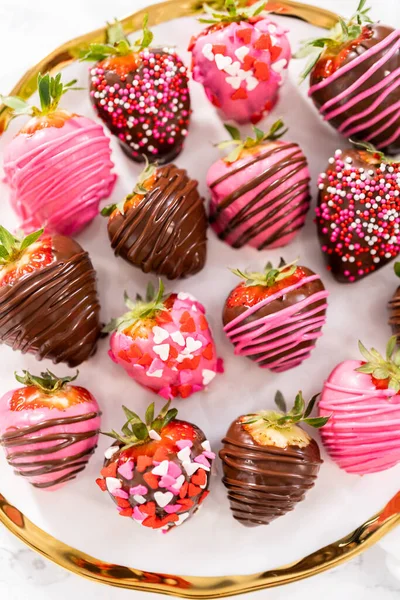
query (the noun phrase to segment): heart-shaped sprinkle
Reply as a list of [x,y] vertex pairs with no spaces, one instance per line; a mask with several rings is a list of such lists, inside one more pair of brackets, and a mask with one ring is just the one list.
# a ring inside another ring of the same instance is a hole
[[209,440],[206,440],[202,442],[201,445],[204,450],[208,452],[211,452],[211,446]]
[[159,507],[164,508],[173,498],[173,494],[170,492],[162,492],[158,491],[154,493],[154,498]]
[[185,470],[190,477],[192,475],[202,466],[198,463],[192,462],[187,461],[182,463]]
[[241,29],[236,31],[236,34],[237,38],[241,40],[244,44],[248,44],[251,42],[252,34],[252,29],[250,28],[244,28],[246,29]]
[[153,346],[153,351],[159,356],[162,361],[166,361],[168,359],[169,355],[170,345],[168,344],[162,344],[157,346]]
[[210,467],[210,464],[206,457],[203,454],[198,456],[194,459],[195,462],[205,466],[206,467]]
[[169,463],[168,471],[168,475],[170,475],[175,478],[179,477],[181,475],[182,471],[179,466],[175,463],[171,461]]
[[177,453],[177,456],[180,461],[183,462],[190,460],[191,453],[190,448],[186,446]]
[[165,460],[167,460],[169,456],[169,452],[168,449],[161,446],[162,447],[157,448],[157,449],[153,457],[154,462],[156,463],[156,462],[160,463]]
[[[212,47],[214,55],[215,54],[222,54],[224,55],[226,51],[226,45],[220,44],[214,44]],[[178,296],[179,298],[179,293]]]
[[111,495],[117,489],[121,488],[122,487],[122,483],[121,482],[118,478],[110,477],[106,477],[106,483],[107,489],[110,493]]
[[116,488],[113,493],[113,496],[117,498],[126,499],[130,498],[129,497],[129,495],[127,492],[120,488]]
[[207,477],[206,473],[203,469],[199,469],[198,472],[193,475],[191,479],[191,483],[193,483],[193,484],[201,487],[206,485],[207,481]]
[[182,509],[181,505],[177,504],[172,504],[174,505],[169,505],[165,506],[165,512],[168,514],[172,514],[177,512]]
[[185,498],[177,501],[178,504],[187,509],[189,509],[193,507],[194,505],[194,501],[189,498]]
[[287,60],[285,59],[280,59],[272,64],[271,66],[272,70],[273,70],[278,73],[281,73],[286,66],[287,64]]
[[208,60],[212,61],[214,60],[214,56],[212,46],[212,44],[208,43],[204,45],[202,49],[202,53]]
[[142,495],[136,494],[133,497],[134,501],[138,502],[137,503],[142,505],[142,504],[146,503],[146,497],[145,499]]
[[152,440],[159,441],[162,439],[160,435],[153,429],[149,430],[149,436]]
[[121,510],[120,509],[119,515],[125,517],[132,517],[133,513],[133,508],[131,507],[127,508],[125,508]]
[[200,494],[201,490],[201,488],[191,483],[189,484],[188,493],[189,497],[192,498]]
[[246,91],[244,88],[240,88],[234,92],[231,97],[232,100],[244,100],[248,98],[248,96]]
[[259,84],[259,81],[255,77],[251,76],[247,78],[246,83],[247,88],[249,92],[254,91],[252,90],[256,89]]
[[242,62],[243,62],[244,58],[248,55],[249,51],[250,51],[248,47],[244,46],[242,46],[235,50],[235,54],[238,59]]
[[218,69],[222,71],[223,70],[232,63],[232,58],[228,56],[225,56],[221,54],[217,54],[215,57],[215,62]]
[[268,50],[272,47],[271,39],[270,35],[266,34],[262,34],[255,43],[254,45],[255,49],[260,50]]
[[237,90],[239,89],[242,82],[242,79],[239,77],[227,77],[226,80],[227,84],[230,85],[233,89]]
[[109,460],[110,459],[111,459],[114,454],[119,451],[119,447],[117,446],[112,446],[108,448],[104,453],[105,458]]
[[270,72],[269,67],[265,62],[256,60],[254,64],[254,77],[260,81],[268,81],[268,80],[270,76]]
[[225,72],[232,76],[237,76],[238,72],[241,70],[241,66],[239,61],[235,61],[230,65],[225,68]]
[[193,447],[193,442],[190,440],[179,440],[176,442],[176,446],[181,450],[186,447],[191,448]]
[[146,504],[142,505],[140,509],[142,513],[152,516],[153,515],[155,515],[156,507],[154,502],[147,502]]
[[203,369],[202,372],[202,381],[204,386],[208,385],[214,378],[216,376],[216,372],[208,369]]
[[176,482],[175,478],[169,475],[165,475],[160,479],[159,483],[159,487],[166,488],[173,487]]
[[134,464],[132,460],[128,460],[128,461],[122,464],[118,467],[118,473],[123,477],[128,480],[131,480],[133,476]]
[[185,339],[181,332],[179,330],[172,333],[171,334],[171,339],[180,346],[185,346]]
[[163,460],[159,465],[155,467],[152,471],[153,474],[156,475],[162,476],[167,475],[168,471],[169,461],[167,460]]
[[158,481],[157,477],[153,474],[149,472],[148,472],[143,475],[143,477],[144,481],[148,484],[150,488],[154,489],[158,489]]
[[177,526],[181,525],[186,519],[190,516],[188,512],[187,512],[179,515],[177,516],[179,517],[175,524]]
[[106,491],[107,487],[106,486],[106,480],[103,478],[97,478],[96,481],[96,483],[102,491]]
[[161,378],[163,374],[163,370],[160,370],[162,369],[151,372],[147,371],[147,376],[151,377],[160,378]]
[[179,475],[181,476],[178,476],[173,486],[171,486],[172,490],[178,492],[181,488],[183,485],[185,481],[185,479],[184,475]]
[[202,347],[202,345],[201,341],[197,340],[196,340],[192,337],[189,336],[186,340],[186,347],[184,351],[182,352],[187,352],[192,353],[198,350]]
[[117,462],[113,462],[106,466],[101,469],[101,475],[106,478],[108,477],[115,478],[117,473]]
[[136,486],[130,488],[129,492],[131,495],[135,495],[135,494],[143,496],[147,494],[148,493],[148,489],[144,486],[140,484]]
[[142,522],[145,518],[145,517],[139,508],[140,507],[135,506],[133,510],[133,519],[138,522]]
[[167,331],[163,328],[158,326],[153,326],[152,331],[154,335],[154,343],[156,344],[160,344],[164,341],[169,338],[169,332]]
[[154,463],[153,462],[152,458],[145,455],[139,455],[137,459],[137,463],[136,467],[137,469],[140,473],[144,472],[147,467],[152,465]]

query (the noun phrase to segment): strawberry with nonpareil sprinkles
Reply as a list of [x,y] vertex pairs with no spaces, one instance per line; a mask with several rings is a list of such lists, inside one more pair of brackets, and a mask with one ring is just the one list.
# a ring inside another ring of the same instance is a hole
[[212,194],[210,206],[210,221],[218,237],[235,248],[249,245],[259,250],[283,246],[289,243],[304,225],[310,201],[309,183],[310,177],[306,158],[299,146],[295,143],[280,141],[279,138],[286,133],[282,120],[277,120],[267,134],[254,126],[255,137],[241,140],[240,133],[235,127],[224,125],[233,139],[218,145],[222,148],[234,145],[227,157],[214,163],[209,170],[207,177],[207,183]]
[[132,193],[127,196],[123,202],[106,207],[102,211],[102,216],[108,216],[108,234],[115,253],[146,273],[151,272],[173,279],[195,274],[203,268],[206,259],[207,225],[207,217],[203,200],[198,191],[197,181],[190,179],[185,170],[180,169],[173,164],[159,167],[147,163]]
[[99,116],[113,134],[117,136],[122,148],[131,159],[143,163],[145,156],[162,164],[172,161],[182,150],[190,119],[190,99],[186,69],[182,61],[172,48],[149,48],[154,36],[147,28],[147,15],[144,20],[142,37],[131,45],[125,36],[120,23],[116,22],[108,28],[107,44],[93,44],[82,60],[97,61],[90,71],[90,94],[91,100]]
[[378,148],[392,154],[400,152],[400,106],[399,102],[400,30],[378,23],[373,23],[369,17],[369,9],[365,7],[366,0],[360,0],[355,14],[348,20],[341,19],[328,35],[323,38],[305,42],[303,47],[295,56],[299,58],[311,54],[311,59],[303,75],[307,76],[311,71],[309,94],[323,118],[347,138],[373,143]]
[[231,292],[226,301],[223,312],[224,331],[234,346],[236,355],[245,356],[256,362],[259,366],[277,372],[284,371],[297,366],[310,356],[317,339],[322,335],[321,330],[326,320],[327,297],[328,295],[319,276],[306,267],[286,264],[281,260],[281,265],[275,269],[269,262],[263,272],[244,272],[236,269],[232,272],[244,280]]
[[339,467],[350,473],[364,475],[388,469],[400,463],[400,350],[396,348],[396,339],[394,335],[388,342],[385,358],[374,347],[369,351],[359,341],[359,348],[363,360],[347,360],[341,363],[332,371],[324,385],[319,404],[319,412],[321,416],[331,415],[330,420],[321,433],[322,440],[329,454]]
[[193,79],[203,85],[208,98],[221,112],[224,118],[234,120],[239,123],[257,123],[264,115],[269,113],[278,100],[279,88],[283,82],[291,56],[290,46],[284,30],[278,25],[262,15],[265,4],[263,0],[248,8],[238,7],[236,0],[227,0],[225,4],[226,12],[213,10],[206,6],[208,14],[206,18],[199,20],[210,25],[198,36],[193,38],[189,47],[192,53],[192,67]]
[[[400,284],[396,290],[392,298],[389,303],[388,307],[389,311],[389,324],[392,330],[393,334],[397,336],[397,341],[400,346]],[[397,277],[400,277],[400,262],[396,262],[394,266],[394,270]]]
[[63,94],[74,87],[75,81],[63,84],[60,73],[54,77],[39,75],[37,82],[40,101],[40,108],[28,104],[18,97],[0,97],[1,101],[13,111],[13,116],[28,115],[32,117],[4,149],[3,160],[5,182],[11,187],[11,203],[20,221],[20,227],[27,233],[45,226],[47,231],[68,235],[73,235],[89,224],[98,213],[100,201],[109,196],[114,186],[116,177],[112,170],[110,143],[101,126],[90,119],[58,108]]
[[33,353],[38,359],[49,358],[55,363],[65,362],[72,366],[77,366],[94,354],[101,329],[99,318],[100,308],[96,286],[96,274],[88,255],[75,240],[56,234],[52,235],[43,234],[43,229],[33,233],[22,239],[17,238],[0,225],[0,341],[23,353]]
[[362,149],[336,150],[334,157],[330,158],[328,169],[319,176],[319,199],[316,211],[318,232],[321,245],[329,269],[338,281],[351,283],[376,271],[398,255],[400,250],[400,164],[390,160],[368,144],[359,143]]
[[176,419],[178,410],[169,408],[169,401],[156,418],[154,414],[154,403],[146,410],[145,423],[132,411],[123,406],[127,420],[120,435],[114,431],[107,434],[117,441],[105,452],[105,460],[101,475],[96,481],[102,491],[108,491],[115,503],[120,516],[131,518],[142,526],[167,532],[172,528],[180,525],[195,514],[208,494],[212,462],[215,456],[203,432],[193,424]]
[[280,410],[265,410],[240,417],[233,422],[223,440],[223,447],[220,453],[224,473],[223,482],[227,489],[233,516],[242,524],[249,527],[268,524],[275,519],[294,509],[297,504],[303,500],[307,491],[313,487],[322,463],[318,444],[299,424],[304,423],[317,429],[325,425],[329,417],[310,417],[317,396],[313,396],[307,407],[300,391],[297,395],[292,409],[288,412],[282,394],[277,392],[275,400]]
[[114,320],[106,327],[106,331],[112,331],[109,355],[116,363],[121,365],[131,377],[141,385],[168,399],[176,397],[186,398],[192,394],[206,388],[218,372],[222,372],[222,360],[218,359],[211,331],[205,315],[205,308],[189,294],[183,293],[164,295],[164,286],[160,280],[159,291],[155,294],[153,286],[149,285],[145,302],[139,295],[135,302],[125,298],[129,312]]
[[86,389],[72,384],[77,376],[60,378],[49,371],[43,372],[39,378],[24,370],[22,376],[16,375],[16,380],[24,386],[6,393],[0,400],[0,443],[4,448],[7,459],[16,474],[25,478],[35,487],[48,490],[55,490],[74,478],[83,470],[96,448],[100,426],[100,410],[96,400]]

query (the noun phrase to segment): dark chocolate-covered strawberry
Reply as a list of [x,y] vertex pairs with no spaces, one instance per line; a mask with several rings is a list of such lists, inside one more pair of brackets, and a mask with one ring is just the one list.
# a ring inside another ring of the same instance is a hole
[[321,330],[326,320],[325,315],[327,306],[326,299],[328,295],[319,276],[308,268],[284,263],[274,269],[269,262],[263,273],[243,272],[238,270],[232,271],[244,280],[231,292],[226,301],[223,312],[224,331],[235,347],[235,354],[248,357],[257,363],[260,367],[279,372],[295,367],[309,357],[318,337],[322,335]]
[[322,462],[317,442],[303,429],[298,425],[303,422],[314,427],[324,427],[329,417],[314,418],[309,416],[315,403],[317,396],[313,397],[306,408],[301,392],[297,394],[293,409],[287,413],[285,402],[281,394],[277,391],[276,400],[280,411],[266,410],[253,414],[241,416],[232,423],[224,439],[220,454],[223,464],[223,482],[227,489],[233,516],[242,524],[249,527],[267,524],[290,511],[303,499],[308,490],[314,486]]
[[203,199],[199,194],[196,181],[189,178],[186,171],[173,164],[161,167],[147,164],[134,189],[120,204],[107,207],[101,212],[105,216],[109,216],[108,231],[111,245],[115,253],[146,273],[152,272],[170,279],[185,277],[199,272],[203,267],[206,259],[207,225],[207,217]]
[[371,21],[368,15],[369,9],[364,7],[366,0],[360,0],[355,14],[347,21],[341,19],[327,37],[306,42],[296,57],[312,54],[312,58],[304,73],[305,77],[311,70],[309,94],[323,118],[347,138],[371,142],[378,148],[392,154],[400,152],[400,117],[398,72],[400,67],[400,30]]
[[319,178],[319,193],[318,206],[316,210],[318,233],[322,249],[329,269],[339,282],[354,282],[374,272],[396,257],[400,251],[400,179],[400,164],[389,159],[369,145],[360,143],[361,149],[336,150],[334,157],[330,158],[328,168]]
[[[399,285],[393,295],[393,296],[388,305],[389,313],[389,324],[392,330],[393,334],[397,336],[397,342],[400,346],[400,285]],[[394,266],[394,270],[397,276],[400,277],[400,262],[396,262]]]
[[168,402],[156,418],[154,414],[154,404],[150,405],[146,412],[145,423],[136,414],[123,406],[127,420],[120,435],[114,431],[108,434],[117,441],[105,452],[105,460],[101,476],[96,482],[103,491],[107,490],[117,506],[120,516],[129,517],[141,525],[153,529],[160,529],[165,532],[172,528],[180,525],[194,514],[208,494],[211,465],[215,457],[203,432],[193,424],[176,419],[177,409],[169,409]]
[[172,48],[149,48],[154,36],[147,28],[147,15],[144,20],[142,38],[131,45],[125,36],[121,24],[116,22],[108,28],[107,44],[92,44],[83,60],[97,61],[90,71],[90,94],[91,100],[98,114],[112,133],[116,135],[123,149],[130,158],[137,162],[143,162],[145,157],[157,160],[159,164],[170,162],[181,152],[188,129],[190,117],[190,99],[186,69],[182,61]]
[[35,354],[37,359],[50,358],[54,363],[65,362],[71,366],[75,366],[86,360],[95,352],[98,337],[101,330],[99,319],[100,308],[96,286],[96,275],[88,254],[72,239],[59,235],[45,235],[41,229],[22,239],[18,239],[0,225],[0,341],[23,353],[29,352]]

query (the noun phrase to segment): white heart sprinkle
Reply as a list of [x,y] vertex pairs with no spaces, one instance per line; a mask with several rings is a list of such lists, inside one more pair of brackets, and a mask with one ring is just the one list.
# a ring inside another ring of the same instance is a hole
[[226,81],[233,89],[237,90],[240,88],[241,84],[242,81],[240,77],[228,77],[227,76]]
[[203,449],[207,452],[211,452],[211,446],[209,441],[207,440],[205,440],[201,445]]
[[152,470],[152,472],[154,475],[158,475],[163,476],[167,474],[168,470],[169,462],[168,460],[164,460]]
[[163,374],[163,372],[162,368],[151,373],[149,372],[147,372],[147,376],[152,377],[161,378]]
[[169,337],[169,332],[164,329],[158,326],[154,326],[152,329],[154,336],[154,343],[156,344],[160,344]]
[[168,358],[170,349],[170,345],[168,344],[162,344],[157,346],[153,346],[153,351],[159,356],[161,360],[166,361]]
[[189,517],[189,513],[187,512],[185,513],[181,513],[183,514],[178,515],[178,521],[175,522],[175,526],[179,526],[180,525]]
[[199,465],[199,469],[200,468],[206,471],[210,471],[210,467],[207,466],[201,463],[195,463]]
[[242,62],[249,52],[250,51],[248,47],[244,46],[240,46],[235,52],[236,57]]
[[186,340],[186,344],[185,353],[187,352],[191,353],[194,352],[202,347],[202,342],[193,338],[189,336]]
[[110,446],[104,453],[104,455],[106,459],[111,459],[114,454],[119,451],[119,447],[117,446]]
[[235,62],[225,68],[225,72],[232,76],[236,76],[237,75],[239,70],[240,70],[240,63],[239,61],[235,61]]
[[137,494],[133,496],[133,498],[138,504],[142,504],[146,503],[146,498],[141,495],[137,495]]
[[198,312],[197,309],[196,305],[193,304],[192,307],[191,306],[193,312]]
[[177,453],[177,456],[180,461],[183,462],[190,460],[191,452],[190,448],[189,447],[185,447]]
[[223,70],[229,65],[232,63],[232,58],[228,56],[225,56],[221,54],[217,54],[216,53],[215,58],[216,65],[219,70]]
[[116,489],[120,489],[122,486],[122,484],[120,480],[116,478],[111,477],[107,477],[106,480],[106,484],[108,491],[112,494]]
[[271,65],[272,70],[273,70],[278,73],[279,73],[285,68],[287,64],[287,60],[285,59],[280,59]]
[[162,508],[163,508],[170,503],[170,502],[173,498],[173,493],[169,492],[161,492],[157,491],[154,495],[154,498],[157,504]]
[[179,354],[176,360],[180,363],[184,361],[182,360],[188,359],[192,359],[193,357],[193,355],[189,353],[185,350],[183,350],[183,353]]
[[276,32],[277,28],[275,24],[271,23],[269,24],[268,24],[267,28],[269,33],[272,34]]
[[202,465],[200,463],[196,463],[187,461],[184,461],[182,464],[183,467],[189,476],[193,475]]
[[185,481],[185,479],[184,475],[180,475],[176,480],[175,484],[172,487],[171,485],[172,489],[178,492],[180,490],[182,486]]
[[271,35],[271,42],[273,46],[277,44],[278,42],[278,38],[274,37],[276,36]]
[[184,337],[180,331],[177,331],[171,334],[171,338],[174,342],[183,347],[184,345],[185,347],[185,341]]
[[149,430],[149,437],[154,440],[158,441],[161,440],[161,436],[154,430],[153,429]]
[[213,61],[214,59],[214,55],[212,49],[212,44],[208,43],[209,44],[205,44],[202,49],[202,53],[208,60]]
[[216,375],[216,372],[208,369],[203,369],[202,371],[203,385],[207,385],[213,380]]
[[258,86],[259,82],[255,77],[251,76],[246,79],[246,83],[248,91],[252,91],[253,90]]

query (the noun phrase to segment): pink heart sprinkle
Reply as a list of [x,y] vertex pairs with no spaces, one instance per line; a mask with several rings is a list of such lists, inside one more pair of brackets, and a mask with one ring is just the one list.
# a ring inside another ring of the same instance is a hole
[[159,370],[163,370],[165,365],[159,358],[155,358],[152,362],[147,372],[151,374]]
[[202,454],[206,457],[212,460],[214,460],[216,458],[216,454],[213,452],[204,451]]
[[193,442],[189,440],[179,440],[176,442],[176,446],[181,450],[186,447],[190,448],[193,446]]
[[191,370],[186,369],[179,372],[179,380],[181,385],[189,384],[192,383],[193,377],[193,371]]
[[123,490],[119,488],[114,490],[112,495],[115,497],[124,498],[122,499],[127,499],[129,498],[129,494]]
[[218,358],[217,361],[216,368],[216,372],[219,373],[224,373],[224,363],[222,358]]
[[159,487],[163,487],[166,488],[170,486],[172,486],[176,483],[176,479],[173,477],[169,475],[165,475],[160,479],[159,483]]
[[206,337],[199,333],[195,337],[196,340],[201,342],[203,346],[207,346],[209,342],[209,338],[208,340]]
[[193,393],[200,391],[204,389],[204,386],[203,385],[193,384]]
[[133,475],[134,463],[130,460],[118,467],[118,473],[123,477],[128,480],[132,479]]
[[178,512],[183,507],[180,505],[176,504],[174,505],[168,505],[164,507],[164,509],[166,513],[171,514]]
[[172,392],[170,386],[167,386],[162,388],[158,391],[158,395],[166,399],[167,400],[169,400],[173,398]]
[[201,464],[202,464],[205,466],[210,467],[210,464],[206,457],[202,455],[200,455],[195,458],[194,457],[194,462]]
[[145,519],[145,515],[142,514],[140,510],[136,505],[133,510],[133,515],[132,515],[134,519],[141,522],[142,521]]
[[182,471],[179,466],[175,463],[170,461],[169,463],[168,470],[168,475],[169,475],[174,478],[174,480],[182,474]]
[[131,487],[129,491],[130,495],[141,495],[143,496],[147,494],[148,493],[148,489],[143,485],[140,484],[134,487]]

